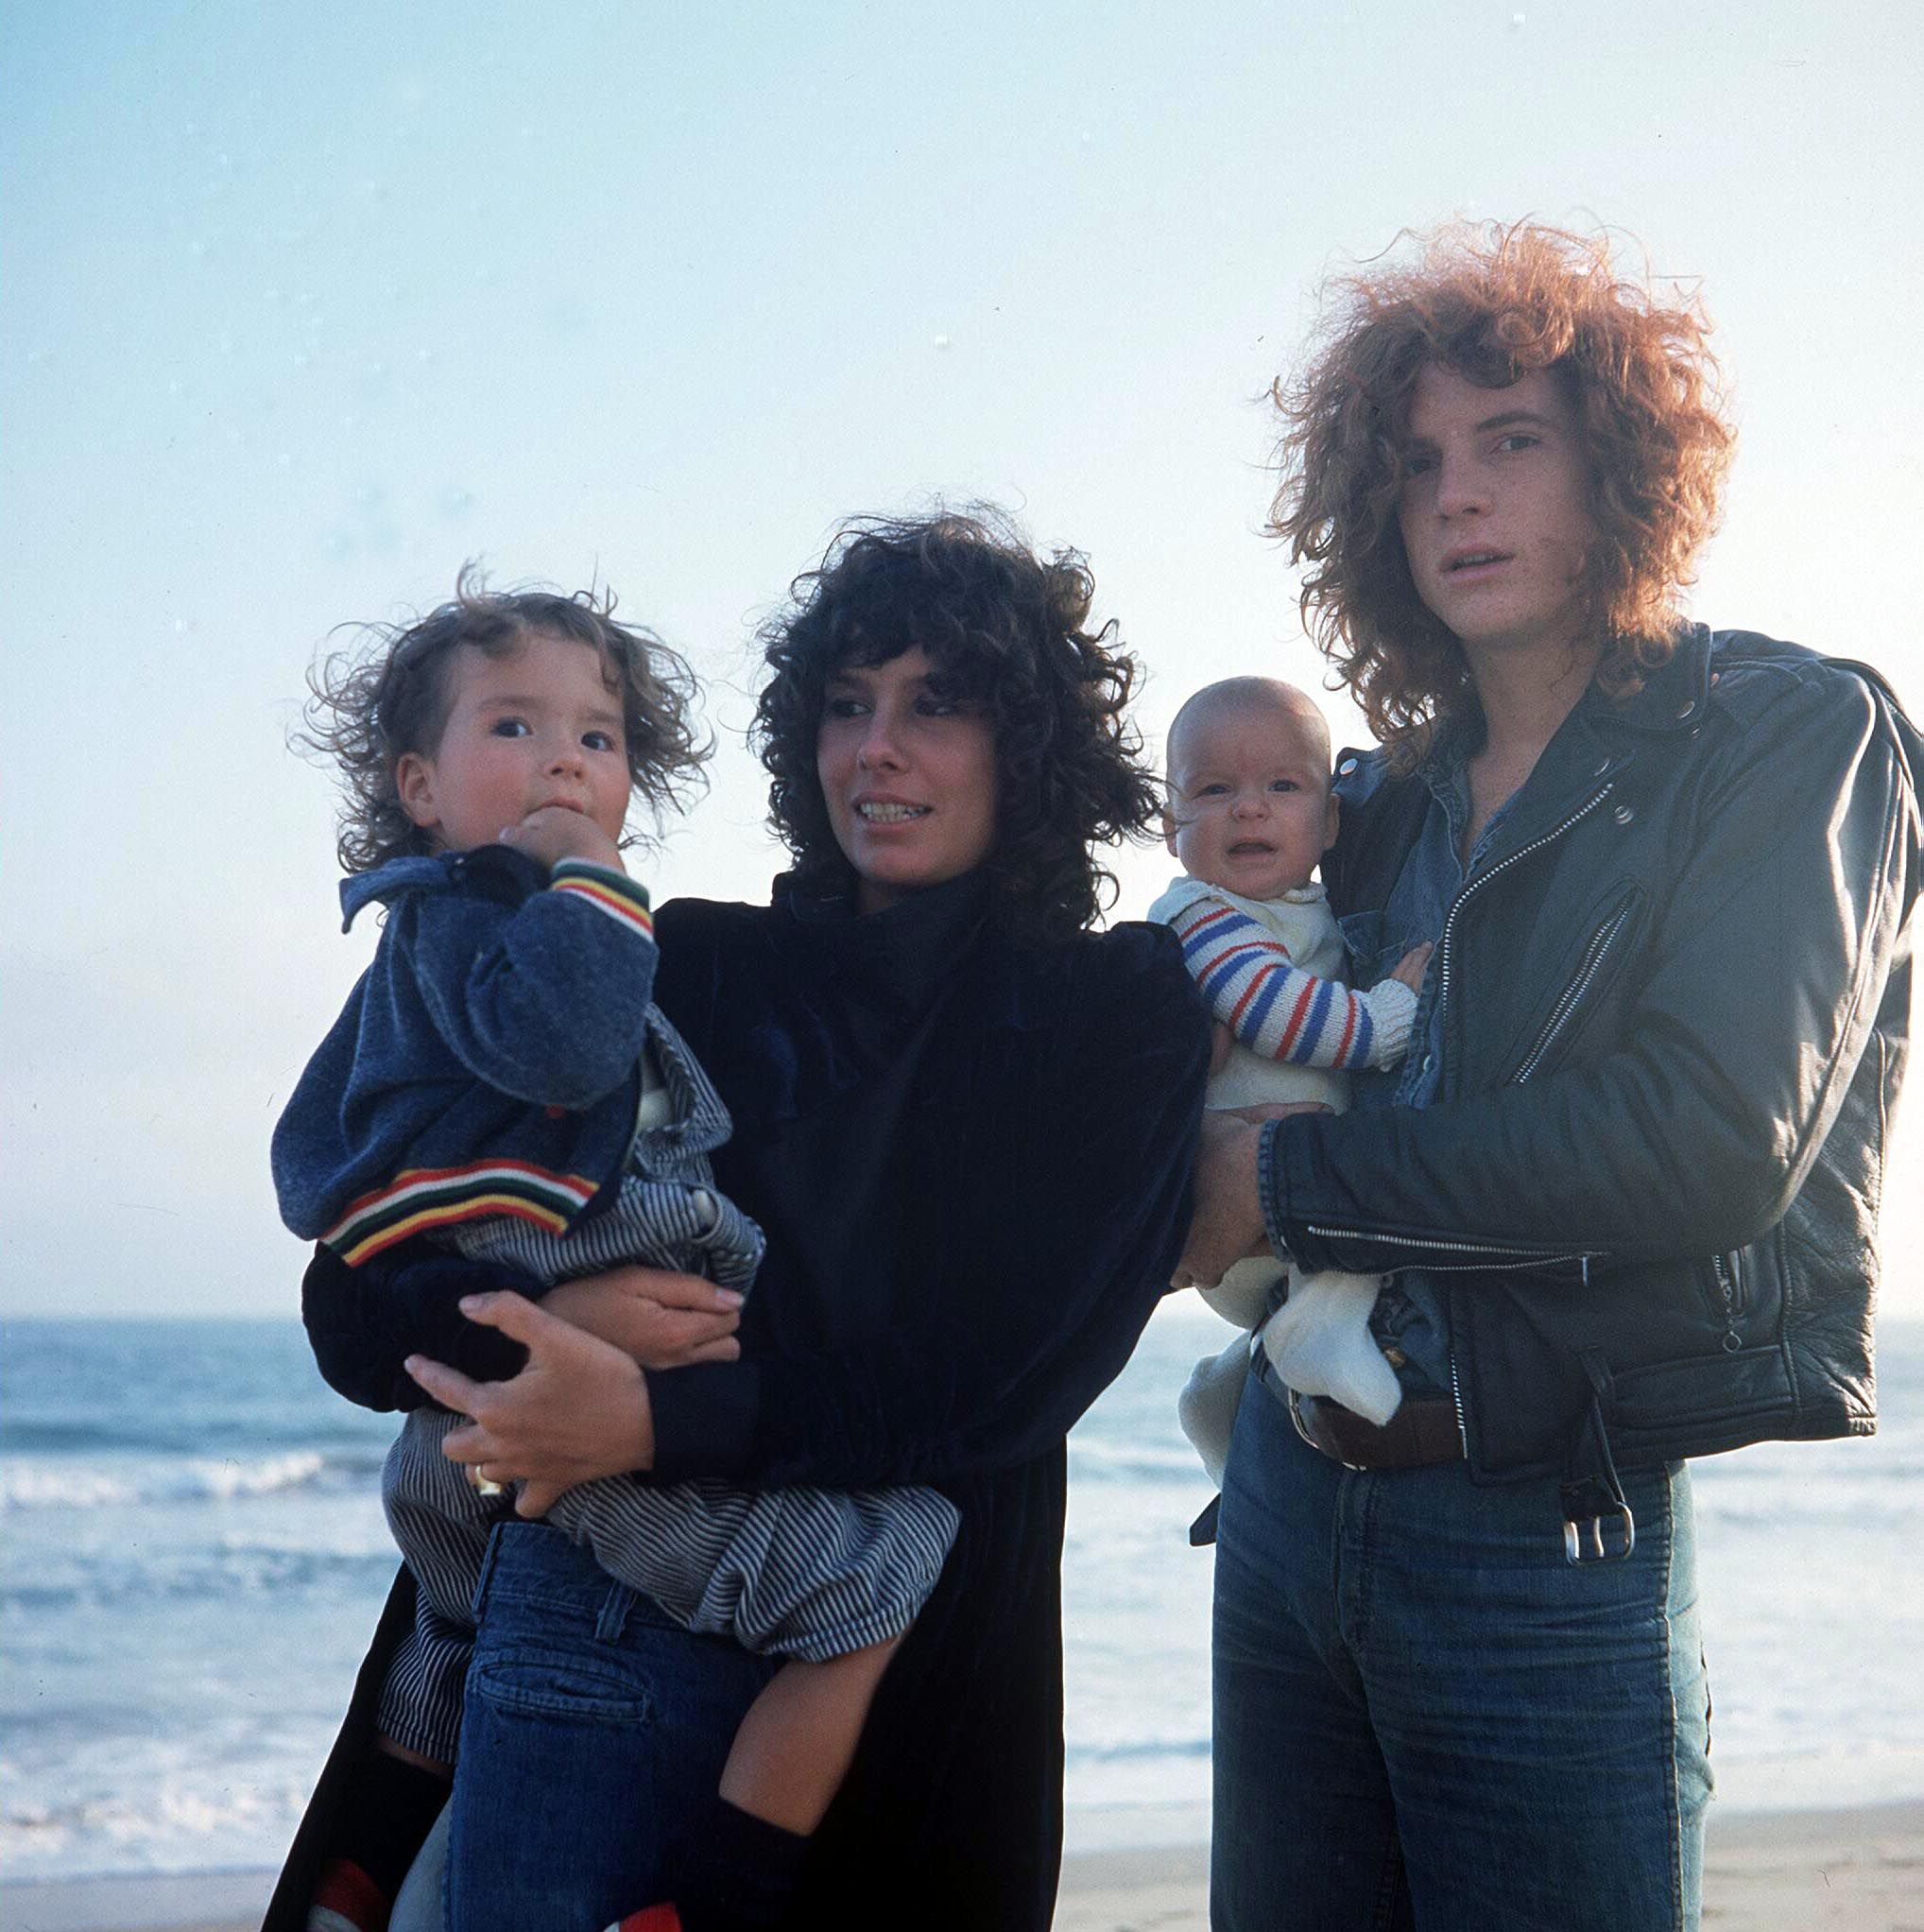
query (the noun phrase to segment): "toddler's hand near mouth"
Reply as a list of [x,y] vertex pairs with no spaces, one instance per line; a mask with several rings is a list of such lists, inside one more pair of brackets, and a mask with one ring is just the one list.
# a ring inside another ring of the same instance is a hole
[[625,871],[620,853],[612,840],[584,813],[560,805],[545,805],[529,812],[516,825],[504,829],[499,840],[551,867],[564,859],[579,859]]

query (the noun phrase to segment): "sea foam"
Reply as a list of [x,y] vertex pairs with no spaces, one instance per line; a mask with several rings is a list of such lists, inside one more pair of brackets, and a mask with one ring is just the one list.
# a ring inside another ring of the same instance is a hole
[[0,1510],[52,1509],[74,1510],[169,1501],[222,1501],[306,1487],[319,1480],[328,1468],[328,1458],[315,1451],[298,1451],[249,1460],[197,1458],[182,1463],[161,1461],[107,1469],[51,1462],[16,1463],[0,1470]]

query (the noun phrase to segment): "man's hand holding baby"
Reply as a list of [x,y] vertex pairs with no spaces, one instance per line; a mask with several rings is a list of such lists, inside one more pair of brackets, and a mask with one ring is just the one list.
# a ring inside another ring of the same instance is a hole
[[1204,1115],[1201,1142],[1191,1180],[1194,1205],[1187,1244],[1171,1280],[1174,1288],[1214,1286],[1236,1260],[1269,1253],[1258,1185],[1258,1150],[1263,1123],[1302,1113],[1327,1113],[1331,1110],[1318,1102],[1295,1102],[1212,1111]]

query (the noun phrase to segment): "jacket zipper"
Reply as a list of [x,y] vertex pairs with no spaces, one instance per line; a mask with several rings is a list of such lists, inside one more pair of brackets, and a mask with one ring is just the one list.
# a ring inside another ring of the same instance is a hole
[[[1458,914],[1471,897],[1501,873],[1562,837],[1604,802],[1614,789],[1614,783],[1606,783],[1561,823],[1520,848],[1469,882],[1458,895],[1447,916],[1437,951],[1440,957],[1437,1010],[1443,1010],[1449,999],[1452,937]],[[1579,1251],[1562,1254],[1497,1243],[1398,1236],[1400,1245],[1436,1251],[1481,1255],[1505,1251],[1516,1256],[1515,1261],[1498,1266],[1529,1267],[1573,1260],[1587,1261],[1591,1255]],[[1353,1229],[1340,1230],[1312,1225],[1310,1232],[1324,1238],[1350,1238],[1358,1233]],[[1455,1265],[1465,1268],[1490,1264],[1465,1263]],[[1451,1264],[1437,1262],[1430,1266],[1445,1270]]]
[[[1471,896],[1502,872],[1561,837],[1605,802],[1615,786],[1607,782],[1555,828],[1520,848],[1468,884],[1450,908],[1437,951],[1440,957],[1437,1011],[1446,1009],[1451,989],[1452,945],[1458,914]],[[1453,1411],[1466,1459],[1470,1456],[1457,1354],[1452,1345],[1449,1359]],[[1491,1252],[1491,1245],[1440,1240],[1414,1240],[1405,1244],[1439,1251]],[[1587,1266],[1590,1254],[1540,1255],[1524,1252],[1510,1267],[1544,1266],[1575,1259]],[[1432,1264],[1435,1271],[1450,1271],[1451,1264]],[[1328,1238],[1337,1231],[1312,1229]],[[1470,1268],[1479,1264],[1457,1264],[1457,1268]],[[1553,1032],[1559,1015],[1553,1012]],[[1538,1047],[1548,1044],[1548,1034]]]
[[1744,1304],[1739,1268],[1736,1255],[1721,1253],[1713,1257],[1712,1264],[1721,1297],[1726,1327],[1722,1344],[1726,1352],[1735,1352],[1744,1346],[1737,1326],[1737,1317]]
[[[1476,1261],[1464,1263],[1426,1262],[1421,1265],[1437,1272],[1452,1269],[1520,1268],[1540,1266],[1557,1262],[1588,1260],[1593,1254],[1577,1251],[1563,1253],[1494,1242],[1380,1235],[1371,1238],[1394,1240],[1399,1246],[1483,1257]],[[1358,1231],[1309,1224],[1309,1233],[1327,1239],[1353,1239]],[[1507,1254],[1515,1259],[1492,1263],[1486,1258],[1492,1254]],[[1388,1268],[1382,1272],[1398,1273],[1401,1268]]]
[[1521,1084],[1529,1079],[1584,997],[1602,966],[1616,937],[1633,908],[1627,902],[1594,934],[1574,977],[1561,995],[1535,1043],[1511,1078],[1511,1084]]
[[1469,1452],[1465,1407],[1461,1389],[1459,1367],[1453,1347],[1449,1355],[1451,1389],[1454,1416],[1465,1460],[1469,1460]]
[[1472,880],[1461,890],[1447,915],[1438,951],[1440,959],[1437,1009],[1446,1009],[1451,990],[1452,948],[1455,924],[1461,909],[1479,890],[1512,867],[1564,836],[1601,804],[1614,790],[1613,781],[1603,785],[1588,801],[1555,828],[1523,846]]

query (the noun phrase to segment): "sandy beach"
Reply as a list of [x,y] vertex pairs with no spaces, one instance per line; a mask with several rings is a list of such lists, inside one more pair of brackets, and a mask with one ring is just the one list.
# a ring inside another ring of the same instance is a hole
[[[1707,1854],[1704,1924],[1725,1932],[1924,1932],[1924,1802],[1835,1811],[1733,1814],[1712,1821]],[[1205,1932],[1207,1848],[1194,1846],[1170,1850],[1099,1854],[1068,1861],[1055,1932]]]
[[[1734,1813],[1713,1820],[1709,1842],[1704,1923],[1721,1932],[1924,1932],[1924,1801],[1829,1811]],[[249,1872],[157,1878],[124,1878],[0,1886],[0,1926],[17,1932],[252,1932],[270,1887],[271,1873]],[[1067,1860],[1055,1932],[1205,1932],[1207,1848],[1194,1845],[1078,1854]]]

